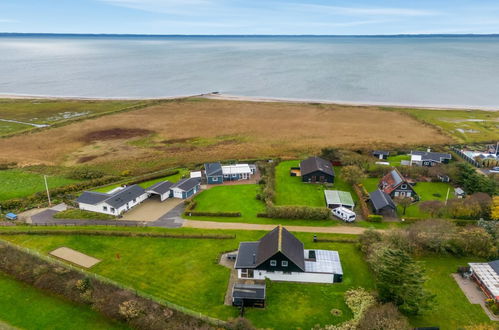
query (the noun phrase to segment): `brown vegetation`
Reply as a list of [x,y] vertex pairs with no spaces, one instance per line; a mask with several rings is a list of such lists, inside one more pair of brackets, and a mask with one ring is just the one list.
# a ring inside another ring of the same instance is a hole
[[138,168],[145,162],[153,162],[156,167],[222,159],[242,159],[277,156],[284,157],[297,157],[304,154],[319,152],[324,146],[333,146],[365,148],[395,145],[436,144],[450,142],[449,138],[438,131],[400,113],[384,111],[376,107],[364,107],[286,103],[265,103],[187,99],[155,105],[140,110],[121,113],[83,121],[43,131],[0,140],[0,161],[13,161],[23,164],[60,164],[71,165],[93,158],[90,163],[109,163],[113,169]]

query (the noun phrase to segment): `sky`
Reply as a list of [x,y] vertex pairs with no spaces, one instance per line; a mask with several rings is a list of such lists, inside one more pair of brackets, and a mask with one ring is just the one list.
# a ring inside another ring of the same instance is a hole
[[0,0],[0,32],[39,33],[98,33],[121,34],[284,34],[351,35],[408,34],[484,34],[499,33],[499,0],[308,0],[138,0]]

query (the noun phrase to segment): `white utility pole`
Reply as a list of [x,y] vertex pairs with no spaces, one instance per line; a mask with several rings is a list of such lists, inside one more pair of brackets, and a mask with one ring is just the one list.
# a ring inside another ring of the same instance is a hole
[[50,195],[47,182],[47,177],[48,176],[44,175],[44,179],[46,191],[48,199],[49,206],[51,206],[51,202]]
[[447,195],[446,196],[445,205],[447,205],[447,203],[450,191],[450,188],[448,188]]

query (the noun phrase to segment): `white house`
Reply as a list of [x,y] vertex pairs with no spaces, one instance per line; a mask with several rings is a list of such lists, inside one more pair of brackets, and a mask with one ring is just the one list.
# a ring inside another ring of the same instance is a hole
[[343,273],[338,251],[322,250],[305,250],[301,241],[284,228],[282,226],[278,226],[257,242],[244,242],[240,243],[235,265],[240,279],[248,279],[263,280],[266,278],[276,281],[306,282],[317,283],[330,283],[341,282],[343,277]]
[[171,197],[171,188],[174,184],[174,183],[167,181],[161,181],[147,188],[146,187],[146,192],[150,195],[148,196],[154,195],[158,195],[160,199],[160,201],[163,201]]
[[129,210],[143,201],[148,198],[148,194],[144,189],[137,185],[132,185],[116,191],[110,194],[87,191],[80,195],[76,201],[78,204],[80,209],[90,211],[108,214],[117,216]]

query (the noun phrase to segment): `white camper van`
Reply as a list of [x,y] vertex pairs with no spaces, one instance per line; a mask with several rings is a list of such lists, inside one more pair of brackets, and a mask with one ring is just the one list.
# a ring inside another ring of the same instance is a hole
[[351,210],[344,207],[338,207],[332,210],[333,215],[346,222],[351,222],[355,221],[356,217],[356,216],[355,212]]

